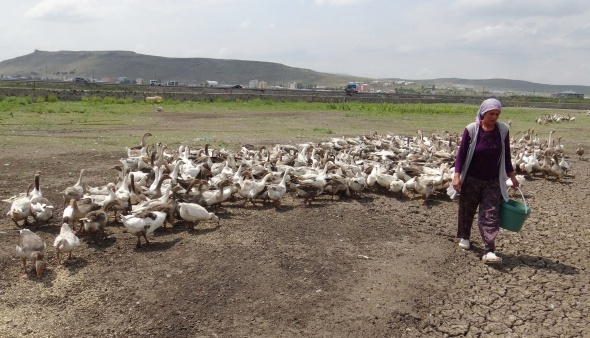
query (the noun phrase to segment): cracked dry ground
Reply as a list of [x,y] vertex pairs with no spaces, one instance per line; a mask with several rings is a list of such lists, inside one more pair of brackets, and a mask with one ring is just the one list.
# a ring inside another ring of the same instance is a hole
[[[498,251],[505,263],[497,268],[481,263],[482,247],[478,236],[472,237],[474,248],[466,252],[458,248],[454,236],[457,205],[441,193],[425,205],[385,192],[368,192],[361,198],[320,198],[307,208],[298,198],[287,198],[280,212],[269,206],[241,207],[241,201],[227,202],[219,211],[221,227],[202,222],[193,233],[186,231],[181,223],[168,231],[157,230],[149,247],[135,250],[135,239],[112,222],[109,226],[110,237],[101,244],[83,243],[72,259],[57,267],[54,251],[48,248],[46,257],[49,267],[42,279],[21,279],[20,262],[15,258],[16,227],[5,215],[10,206],[1,203],[0,290],[0,337],[306,337],[493,336],[509,337],[582,336],[589,335],[589,217],[586,206],[589,199],[590,161],[570,158],[571,174],[560,182],[536,176],[528,179],[523,188],[533,212],[520,233],[501,232]],[[56,219],[36,231],[51,245],[60,225],[62,207],[57,192],[76,182],[80,168],[87,168],[84,181],[91,185],[104,184],[116,176],[110,168],[122,154],[69,152],[63,149],[47,149],[35,154],[4,151],[2,157],[0,193],[4,198],[22,191],[32,180],[35,170],[43,170],[41,184],[45,195],[56,204]]]

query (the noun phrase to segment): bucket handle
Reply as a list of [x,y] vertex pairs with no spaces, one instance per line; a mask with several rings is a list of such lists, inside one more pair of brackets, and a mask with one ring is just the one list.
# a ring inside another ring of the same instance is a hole
[[528,207],[526,200],[522,191],[520,187],[517,187],[516,190],[517,188],[520,193],[524,203],[525,207],[529,208]]

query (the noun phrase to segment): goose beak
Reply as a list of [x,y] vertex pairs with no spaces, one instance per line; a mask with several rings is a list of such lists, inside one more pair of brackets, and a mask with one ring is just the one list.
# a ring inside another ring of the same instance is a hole
[[45,267],[45,266],[44,262],[42,262],[38,261],[36,264],[36,273],[38,278],[40,279],[42,278]]

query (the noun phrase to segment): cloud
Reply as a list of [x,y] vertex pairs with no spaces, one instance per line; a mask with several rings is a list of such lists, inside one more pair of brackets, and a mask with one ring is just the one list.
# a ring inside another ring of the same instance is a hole
[[358,4],[366,1],[368,0],[315,0],[315,4],[318,5],[328,5],[341,6]]
[[27,18],[48,21],[71,22],[77,23],[81,22],[98,20],[100,18],[99,3],[94,0],[43,0],[25,12],[24,15]]
[[557,17],[578,15],[588,10],[588,5],[586,0],[546,0],[542,1],[534,0],[521,0],[517,1],[507,0],[480,0],[476,1],[470,0],[459,0],[454,3],[455,10],[465,11],[472,14],[477,14],[485,16],[491,16],[516,17],[521,18],[535,16],[542,16],[554,18]]

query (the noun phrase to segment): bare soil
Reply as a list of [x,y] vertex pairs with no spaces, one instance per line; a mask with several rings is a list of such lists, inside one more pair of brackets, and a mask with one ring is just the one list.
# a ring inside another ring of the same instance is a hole
[[[360,197],[335,199],[323,195],[306,207],[301,199],[288,196],[281,211],[267,205],[241,207],[242,200],[229,201],[217,213],[221,219],[219,228],[215,223],[200,223],[194,231],[188,231],[181,223],[167,230],[157,229],[148,247],[135,248],[136,238],[114,222],[108,224],[109,237],[102,243],[85,242],[63,265],[58,265],[51,245],[61,226],[62,201],[58,192],[76,182],[80,169],[85,168],[84,182],[95,187],[113,180],[116,174],[111,168],[124,153],[38,146],[34,148],[2,148],[0,194],[3,199],[24,191],[38,169],[43,172],[41,183],[44,196],[54,201],[56,217],[47,225],[34,229],[46,242],[48,267],[42,279],[37,279],[31,269],[28,280],[21,277],[21,262],[15,257],[18,229],[6,215],[10,204],[0,203],[0,236],[0,337],[396,337],[434,336],[566,337],[590,335],[589,271],[590,219],[588,213],[590,162],[569,155],[572,171],[559,182],[538,176],[528,177],[523,189],[533,212],[520,233],[502,231],[498,239],[498,252],[504,263],[498,267],[482,264],[482,243],[474,228],[473,249],[465,251],[457,247],[455,233],[457,205],[444,194],[436,194],[425,205],[397,194],[378,190],[368,191]],[[286,143],[284,139],[252,136],[248,142],[256,145]],[[189,128],[185,121],[168,116],[165,128],[180,130]]]

